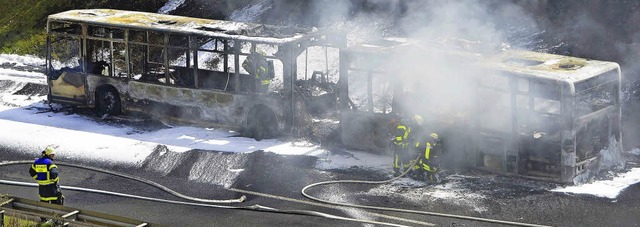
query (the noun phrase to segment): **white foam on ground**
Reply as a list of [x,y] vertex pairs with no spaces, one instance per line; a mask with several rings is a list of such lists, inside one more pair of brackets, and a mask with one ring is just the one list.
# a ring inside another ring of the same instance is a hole
[[[327,151],[314,144],[304,141],[295,142],[273,139],[258,141],[251,138],[237,137],[237,133],[222,129],[201,128],[193,127],[176,127],[149,132],[143,132],[127,126],[107,125],[82,115],[47,112],[49,106],[44,103],[46,96],[12,95],[13,90],[0,94],[3,105],[0,105],[0,128],[12,130],[0,130],[0,144],[23,148],[28,152],[33,152],[34,156],[38,156],[40,151],[49,144],[56,144],[60,146],[58,156],[65,157],[83,158],[128,163],[137,163],[142,161],[152,152],[154,147],[161,144],[167,146],[171,151],[181,152],[193,149],[199,149],[232,152],[249,152],[260,150],[287,155],[321,155],[326,156]],[[5,74],[0,77],[16,78]]]
[[453,175],[448,177],[450,180],[444,184],[436,185],[428,185],[423,182],[417,181],[407,178],[401,178],[389,184],[383,184],[368,191],[366,194],[384,196],[393,195],[403,197],[404,199],[418,203],[422,201],[436,201],[440,200],[445,201],[448,203],[470,208],[475,211],[480,213],[488,210],[486,207],[482,206],[485,196],[477,192],[473,192],[461,185],[460,186],[460,181],[464,180],[464,176]]
[[25,65],[34,66],[41,66],[45,65],[45,60],[41,58],[34,56],[28,55],[22,56],[24,55],[6,54],[0,54],[0,64],[5,63],[17,64],[15,65],[18,66],[27,66]]
[[8,69],[0,68],[0,80],[10,80],[20,82],[26,82],[40,84],[46,84],[46,77],[44,74],[36,72],[27,72],[10,69]]
[[550,190],[556,192],[560,192],[580,194],[588,194],[600,197],[615,199],[623,190],[629,186],[640,182],[640,168],[634,168],[627,172],[619,175],[610,180],[603,180],[576,186],[562,187]]
[[[258,150],[290,155],[307,155],[322,154],[326,152],[316,146],[298,146],[293,143],[274,139],[259,141],[249,138],[235,137],[235,133],[220,129],[214,129],[190,127],[177,127],[148,132],[142,132],[127,126],[120,126],[106,125],[83,116],[74,114],[68,115],[50,112],[38,113],[37,109],[28,110],[21,107],[14,107],[0,106],[0,127],[13,130],[0,130],[0,141],[4,144],[10,144],[15,143],[23,145],[28,144],[35,149],[34,156],[48,144],[57,144],[61,147],[58,155],[62,157],[66,156],[107,159],[114,161],[135,163],[145,159],[156,145],[163,144],[168,146],[171,151],[178,152],[194,149],[200,149],[233,152],[250,152]],[[14,102],[25,104],[24,100]],[[34,107],[43,104],[35,102]]]
[[392,160],[390,155],[378,154],[367,153],[363,151],[350,151],[348,152],[342,152],[338,153],[326,152],[321,155],[318,155],[319,159],[316,165],[316,168],[323,169],[344,169],[351,168],[355,166],[362,168],[376,170],[381,170],[386,171],[390,173],[392,169],[391,166]]

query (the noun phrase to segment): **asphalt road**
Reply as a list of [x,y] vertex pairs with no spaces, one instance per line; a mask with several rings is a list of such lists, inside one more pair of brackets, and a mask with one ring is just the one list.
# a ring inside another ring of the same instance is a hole
[[[459,181],[458,185],[479,196],[446,199],[430,195],[447,192],[432,186],[410,187],[395,184],[371,186],[345,184],[325,186],[308,191],[323,198],[353,203],[454,214],[557,226],[640,226],[640,185],[631,186],[615,199],[608,199],[585,195],[573,195],[551,192],[545,189],[554,186],[547,183],[489,175],[467,175],[448,176],[449,181]],[[300,195],[300,189],[305,185],[320,181],[338,179],[361,179],[378,180],[386,178],[386,173],[376,173],[356,168],[345,170],[328,171],[318,170],[309,165],[314,159],[310,157],[288,157],[267,153],[257,152],[248,158],[259,158],[261,162],[252,162],[231,187],[268,194],[278,198],[250,195],[244,205],[258,204],[281,209],[318,211],[335,215],[415,226],[431,223],[441,226],[495,226],[495,224],[440,217],[392,212],[368,211],[360,209],[334,208],[315,205]],[[66,205],[172,226],[358,226],[363,224],[309,216],[269,213],[241,210],[234,210],[176,205],[81,192],[65,191]],[[101,173],[61,165],[62,185],[91,188],[165,199],[182,200],[165,192],[141,183]],[[167,174],[162,175],[141,167],[101,166],[125,173],[153,180],[187,195],[203,198],[237,198],[240,194],[211,183],[191,181],[183,169],[177,169]],[[0,178],[9,180],[30,181],[27,173],[28,165],[0,167]],[[0,192],[26,198],[36,199],[37,189],[4,185],[0,185]],[[17,160],[32,159],[17,152],[1,150],[0,160]],[[232,154],[218,156],[231,158]]]
[[[66,198],[65,205],[67,206],[107,213],[170,226],[263,226],[267,225],[286,226],[295,226],[299,225],[310,226],[351,226],[355,223],[310,216],[259,212],[254,211],[196,207],[186,205],[170,204],[91,193],[68,190],[63,190]],[[185,201],[158,189],[138,182],[104,174],[92,172],[87,170],[61,166],[61,176],[67,176],[62,179],[62,184],[117,192],[170,200]],[[0,185],[0,192],[24,198],[37,200],[37,188],[4,185]],[[23,176],[28,165],[18,165],[9,167],[2,167],[2,176],[6,179],[20,181],[31,182],[28,177]],[[192,188],[207,188],[203,185],[173,182],[181,186],[175,187],[176,191],[185,191],[179,189]],[[296,206],[287,205],[280,201],[269,202],[263,200],[260,204],[268,204],[285,208]],[[209,198],[207,192],[190,195],[205,198]]]

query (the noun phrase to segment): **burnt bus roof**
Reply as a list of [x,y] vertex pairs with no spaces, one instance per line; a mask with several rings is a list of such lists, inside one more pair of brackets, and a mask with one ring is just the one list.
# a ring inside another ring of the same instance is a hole
[[[444,57],[465,59],[465,62],[473,66],[478,66],[506,72],[513,72],[515,76],[533,77],[545,80],[561,81],[571,83],[576,83],[613,70],[619,70],[619,66],[616,62],[594,60],[568,56],[516,49],[498,50],[490,52],[474,51],[472,46],[482,44],[466,41],[427,42],[406,38],[391,37],[377,40],[370,40],[350,47],[345,51],[351,55],[368,57],[377,56],[386,56],[393,54],[411,53],[411,51],[438,52]],[[615,79],[620,79],[618,75]]]
[[320,32],[315,28],[290,27],[249,23],[207,19],[143,12],[108,9],[81,9],[66,11],[48,16],[48,21],[61,21],[85,23],[110,27],[118,27],[122,28],[150,30],[154,31],[207,36],[234,40],[251,41],[272,44],[282,44],[297,41],[306,37],[318,35]]
[[[594,60],[561,55],[522,50],[505,50],[488,59],[488,64],[503,69],[503,70],[537,77],[563,81],[571,83],[576,83],[613,70],[619,70],[619,65],[614,62]],[[610,79],[621,79],[616,77]]]

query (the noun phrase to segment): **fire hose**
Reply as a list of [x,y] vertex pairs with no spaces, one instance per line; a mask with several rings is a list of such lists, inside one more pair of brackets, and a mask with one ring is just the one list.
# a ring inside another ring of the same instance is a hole
[[[240,206],[240,207],[209,204],[202,203],[238,203],[242,202],[247,198],[244,195],[237,199],[219,200],[204,199],[187,196],[174,191],[164,186],[152,181],[125,174],[97,168],[62,162],[56,163],[67,166],[100,172],[138,181],[158,188],[180,198],[201,203],[177,201],[153,198],[127,194],[100,190],[79,187],[61,186],[64,189],[104,194],[159,202],[186,205],[228,209],[237,209],[281,213],[308,215],[340,220],[391,226],[403,226],[405,225],[359,219],[343,217],[320,212],[307,210],[282,210],[257,204],[249,206]],[[362,205],[330,201],[314,197],[306,193],[308,189],[316,186],[323,185],[343,183],[364,184],[383,184],[391,182],[403,177],[412,170],[409,168],[398,176],[387,180],[379,181],[345,180],[339,180],[319,182],[305,186],[301,191],[302,195],[307,198],[319,202],[339,206],[366,209],[400,212],[461,219],[484,222],[520,226],[533,226],[538,227],[546,225],[541,225],[476,217],[450,214],[433,212],[384,207]],[[30,183],[2,180],[0,180],[0,184],[37,187],[37,183]],[[24,164],[33,164],[32,160],[15,161],[1,162],[0,166]],[[411,167],[418,160],[419,156],[410,162]],[[421,223],[424,225],[434,225],[429,223]],[[239,190],[235,190],[250,193],[250,191]],[[257,194],[263,195],[260,193],[252,193]]]
[[484,222],[509,225],[517,226],[546,227],[546,225],[542,225],[518,222],[508,221],[493,219],[469,216],[450,214],[425,211],[413,210],[396,208],[362,205],[340,202],[331,201],[314,197],[306,193],[306,190],[315,186],[333,184],[349,183],[354,184],[386,184],[401,178],[412,170],[412,166],[422,157],[419,155],[411,161],[408,168],[398,176],[387,180],[377,181],[349,180],[337,180],[318,182],[305,186],[301,191],[302,195],[309,199],[319,202],[340,206],[387,211],[418,214],[443,217],[461,219]]
[[[100,172],[117,176],[141,182],[163,190],[173,195],[193,202],[178,201],[154,198],[115,192],[87,188],[67,186],[61,186],[62,189],[87,192],[103,194],[158,202],[174,204],[204,207],[228,209],[249,210],[253,211],[277,213],[292,214],[314,216],[338,220],[388,226],[407,226],[391,223],[344,217],[316,211],[308,210],[284,210],[256,204],[248,206],[235,206],[208,204],[206,203],[238,203],[242,202],[247,198],[244,195],[237,199],[221,200],[215,200],[196,198],[184,195],[174,191],[164,186],[152,181],[125,174],[102,169],[84,166],[75,164],[60,162],[56,162],[57,164]],[[3,180],[0,179],[0,184],[33,187],[38,187],[38,183],[31,183]],[[0,166],[16,165],[23,164],[33,164],[32,160],[22,160],[18,161],[12,161],[0,162]],[[434,225],[428,223],[422,225]]]
[[[112,171],[97,168],[89,167],[84,166],[75,164],[60,162],[55,163],[60,164],[67,166],[95,171],[113,175],[130,179],[144,183],[160,189],[171,194],[180,198],[192,201],[203,203],[217,203],[222,204],[239,203],[243,202],[247,197],[243,195],[236,199],[219,200],[205,199],[197,198],[184,195],[173,190],[167,187],[152,181],[145,179]],[[25,164],[32,164],[34,161],[21,160],[23,161],[12,161],[4,162],[0,163],[0,166],[8,165]]]

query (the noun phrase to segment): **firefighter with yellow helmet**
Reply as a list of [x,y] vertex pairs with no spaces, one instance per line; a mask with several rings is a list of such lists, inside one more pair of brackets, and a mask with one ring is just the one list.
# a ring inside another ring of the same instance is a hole
[[256,92],[262,93],[267,92],[270,84],[274,76],[273,68],[270,64],[266,57],[266,52],[259,50],[255,50],[243,61],[242,66],[245,70],[255,77],[257,89],[256,87]]
[[59,182],[59,174],[57,165],[53,162],[56,152],[56,146],[50,145],[45,148],[42,152],[42,156],[33,163],[29,171],[30,175],[36,180],[39,186],[39,195],[40,201],[55,204],[63,205],[64,201],[64,197],[60,189]]
[[393,176],[396,177],[398,176],[406,170],[412,167],[410,162],[416,157],[411,146],[414,142],[415,138],[415,135],[419,135],[424,121],[420,115],[413,115],[410,121],[403,121],[399,122],[396,128],[394,136],[392,140],[392,149],[394,158],[392,166],[393,168]]
[[428,181],[433,183],[437,183],[442,182],[439,175],[440,167],[440,156],[442,151],[440,139],[438,133],[433,132],[426,136],[418,140],[415,145],[416,151],[419,152],[420,156],[417,162],[414,166],[415,176],[421,180]]

